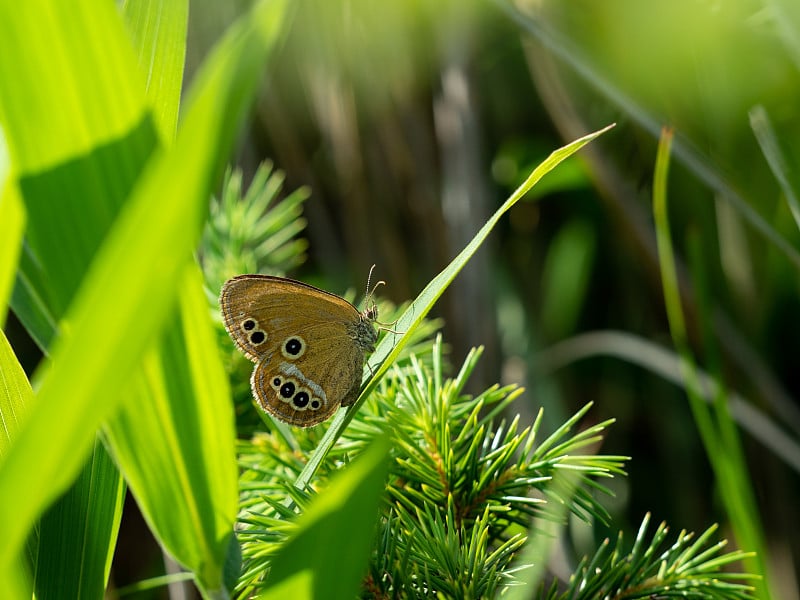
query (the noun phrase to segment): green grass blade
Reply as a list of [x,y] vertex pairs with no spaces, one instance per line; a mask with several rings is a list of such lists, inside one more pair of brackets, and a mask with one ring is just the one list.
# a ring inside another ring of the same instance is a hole
[[[75,115],[63,137],[65,155],[78,145],[69,145],[86,134],[100,148],[67,162],[68,166],[25,175],[24,185],[29,205],[35,208],[34,221],[29,232],[28,259],[20,270],[15,304],[18,314],[44,351],[57,331],[55,321],[69,301],[92,256],[154,145],[155,136],[146,136],[147,143],[130,143],[128,138],[109,144],[101,121],[91,120],[99,115],[111,119],[126,102],[117,96],[127,91],[108,79],[124,75],[126,66],[132,71],[129,80],[136,81],[134,64],[125,52],[126,34],[107,40],[102,36],[120,32],[116,15],[102,12],[84,15],[84,26],[98,29],[85,36],[72,36],[66,31],[59,32],[75,51],[63,57],[72,65],[87,64],[85,69],[76,68],[52,73],[48,83],[73,85],[78,109],[88,106],[102,94],[109,94],[103,108],[107,114]],[[119,524],[124,488],[120,475],[102,445],[95,439],[95,448],[74,484],[44,515],[38,528],[39,534],[30,543],[37,544],[34,588],[38,597],[100,597],[105,587]],[[121,45],[119,62],[103,76],[92,75],[92,82],[100,81],[99,87],[90,88],[76,78],[82,74],[94,72],[89,62],[106,60],[101,56],[84,55],[97,41],[107,47],[114,43]],[[61,244],[36,243],[36,239],[46,239],[53,226],[50,216],[54,203],[68,218],[59,218]],[[183,57],[181,53],[180,71],[172,74],[175,93],[171,139],[174,135]],[[61,111],[61,98],[55,94],[50,100],[55,111]],[[96,174],[105,173],[110,177],[79,177],[80,172]],[[64,248],[83,248],[84,252],[64,253]],[[20,125],[29,134],[30,123],[21,120]],[[32,92],[23,87],[14,91],[18,95]],[[133,99],[141,96],[141,90],[131,89]],[[52,280],[62,281],[62,286],[50,286]],[[177,41],[185,45],[185,22],[184,35]],[[103,18],[115,21],[111,27]],[[154,80],[149,72],[148,83]]]
[[403,334],[390,333],[383,338],[369,359],[365,371],[368,381],[355,405],[350,410],[340,410],[335,416],[331,425],[295,484],[301,488],[305,487],[325,456],[357,410],[376,386],[382,374],[386,372],[416,329],[441,295],[481,245],[503,215],[521,199],[543,176],[556,167],[559,163],[579,150],[584,146],[613,127],[609,126],[580,138],[552,152],[528,177],[490,218],[461,252],[453,259],[449,265],[432,280],[409,306],[396,323],[392,324],[392,329]]
[[23,4],[4,0],[0,5],[0,81],[5,82],[0,91],[0,115],[11,149],[11,155],[21,174],[38,172],[85,154],[100,146],[127,134],[142,120],[145,106],[143,80],[139,75],[129,41],[115,4],[93,0],[76,0],[67,3],[48,0],[32,0]]
[[387,458],[389,446],[387,438],[378,438],[361,456],[332,479],[329,486],[317,495],[297,522],[298,529],[286,543],[272,561],[267,590],[258,597],[264,600],[295,598],[337,599],[357,597],[361,580],[367,570],[369,553],[374,535],[380,500],[388,470]]
[[[665,129],[658,150],[653,187],[653,207],[665,301],[672,340],[681,358],[681,366],[690,407],[721,492],[721,497],[738,538],[738,543],[744,550],[759,552],[746,560],[748,571],[759,575],[759,579],[754,582],[758,597],[767,600],[772,597],[765,567],[763,535],[758,520],[755,500],[747,476],[747,468],[743,461],[738,445],[730,446],[729,425],[723,421],[727,416],[727,406],[722,416],[717,412],[715,421],[710,410],[702,401],[702,390],[694,357],[689,346],[680,294],[667,210],[667,180],[672,131]],[[713,404],[725,401],[718,398],[723,391],[719,391]]]
[[[0,528],[5,536],[0,553],[0,571],[4,570],[18,552],[36,517],[74,478],[101,422],[116,410],[121,391],[131,382],[145,350],[150,347],[174,303],[181,277],[198,240],[210,190],[221,173],[239,124],[245,115],[264,64],[281,24],[284,2],[263,2],[231,29],[198,76],[174,149],[155,156],[97,255],[65,319],[67,334],[57,339],[48,368],[40,374],[41,384],[29,418],[0,464]],[[23,487],[27,492],[24,499],[16,492]]]
[[0,459],[6,454],[14,441],[27,416],[27,412],[33,401],[33,393],[28,379],[6,337],[4,332],[0,329],[0,422],[3,426],[0,430]]
[[[207,305],[196,267],[192,266],[187,273],[180,309],[169,323],[161,341],[148,358],[135,403],[130,403],[109,425],[107,431],[118,462],[124,471],[140,508],[162,546],[179,562],[195,573],[202,588],[223,588],[221,573],[236,511],[236,469],[234,461],[234,437],[228,388],[207,323]],[[137,50],[140,65],[146,75],[148,96],[161,140],[168,146],[172,143],[177,123],[186,44],[188,2],[125,1],[123,12]]]
[[6,48],[0,50],[0,120],[5,130],[27,212],[26,246],[12,303],[16,313],[45,352],[89,265],[157,141],[146,107],[144,85],[127,34],[114,4],[83,0],[67,3],[34,0],[19,6],[12,2],[0,2],[0,39]]
[[93,450],[77,479],[67,492],[42,517],[39,528],[37,561],[34,588],[39,600],[67,598],[98,598],[103,596],[116,543],[125,492],[124,482],[100,439],[95,437]]
[[192,265],[183,280],[179,321],[168,327],[160,344],[148,355],[135,402],[128,402],[107,427],[109,443],[143,514],[163,547],[180,563],[194,572],[204,589],[222,588],[222,568],[228,548],[237,509],[237,472],[234,443],[235,437],[233,412],[227,378],[219,358],[216,339],[208,318],[208,307],[198,266]]
[[[19,172],[21,190],[28,213],[27,239],[31,250],[46,274],[47,289],[39,291],[57,318],[62,316],[99,244],[119,210],[156,140],[146,118],[143,85],[127,35],[114,5],[86,0],[64,3],[35,0],[22,6],[9,2],[0,3],[0,37],[10,49],[0,53],[0,79],[5,82],[0,91],[0,117],[7,132],[12,159]],[[10,50],[13,39],[19,44]]]
[[188,0],[125,0],[123,7],[123,14],[137,52],[139,64],[146,77],[147,96],[159,136],[163,143],[170,144],[174,138],[177,126],[181,89],[183,78],[186,49],[186,36],[188,20]]
[[756,106],[749,112],[751,126],[766,159],[784,195],[796,224],[800,229],[800,202],[797,196],[798,185],[797,177],[789,166],[792,162],[782,147],[781,140],[772,125],[767,112],[763,106]]

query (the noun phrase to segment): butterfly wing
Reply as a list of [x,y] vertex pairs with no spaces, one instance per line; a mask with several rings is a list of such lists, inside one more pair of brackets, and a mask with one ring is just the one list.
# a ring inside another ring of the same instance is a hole
[[[220,303],[226,328],[239,349],[251,360],[257,363],[250,381],[254,396],[264,410],[293,425],[310,426],[326,420],[341,405],[347,406],[356,400],[360,386],[365,350],[374,339],[374,330],[350,303],[339,297],[294,280],[256,275],[244,275],[228,281],[221,292]],[[369,330],[365,336],[365,324]]]

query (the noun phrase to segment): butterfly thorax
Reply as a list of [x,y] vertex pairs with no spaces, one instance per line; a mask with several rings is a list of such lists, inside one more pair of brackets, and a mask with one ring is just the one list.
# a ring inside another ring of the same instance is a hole
[[357,321],[348,324],[348,333],[365,353],[373,353],[379,335],[373,325],[373,317],[371,311],[365,311]]

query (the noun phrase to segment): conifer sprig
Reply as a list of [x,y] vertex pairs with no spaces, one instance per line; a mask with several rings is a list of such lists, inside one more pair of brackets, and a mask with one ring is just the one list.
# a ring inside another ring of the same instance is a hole
[[649,515],[645,515],[631,551],[625,554],[622,549],[623,541],[621,533],[615,544],[606,539],[593,557],[581,561],[564,591],[559,591],[557,583],[539,597],[545,600],[592,600],[598,598],[626,599],[631,598],[691,598],[715,600],[749,600],[754,598],[753,587],[745,582],[754,580],[755,576],[726,570],[730,565],[747,557],[749,553],[738,551],[720,554],[727,542],[710,542],[717,526],[710,527],[695,539],[694,534],[681,531],[670,545],[665,547],[668,542],[669,531],[665,523],[661,523],[648,541]]
[[280,275],[302,263],[307,242],[298,236],[307,224],[302,216],[302,204],[310,194],[307,188],[300,188],[281,198],[284,176],[282,172],[273,170],[272,162],[264,162],[259,166],[246,192],[242,191],[242,173],[240,169],[228,170],[223,180],[221,197],[212,199],[208,221],[203,235],[201,257],[206,280],[212,289],[218,290],[229,277],[243,273],[264,273]]

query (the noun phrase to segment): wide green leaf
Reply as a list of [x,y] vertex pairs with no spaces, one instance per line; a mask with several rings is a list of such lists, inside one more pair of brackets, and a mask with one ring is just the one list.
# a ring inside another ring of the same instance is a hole
[[186,35],[188,19],[188,0],[125,0],[123,7],[123,14],[132,38],[140,66],[146,77],[147,97],[160,138],[166,144],[171,144],[176,131],[186,51]]
[[180,300],[179,322],[168,326],[160,344],[147,355],[135,402],[128,402],[107,427],[108,438],[115,457],[147,521],[164,548],[183,565],[194,571],[202,587],[216,589],[222,586],[222,569],[232,534],[238,501],[234,419],[227,377],[220,361],[215,337],[208,315],[208,303],[203,291],[201,273],[193,263],[184,276]]
[[[87,268],[153,148],[156,140],[146,109],[144,86],[127,34],[114,4],[87,0],[66,3],[38,0],[24,3],[0,2],[0,38],[8,49],[0,53],[0,79],[5,82],[0,91],[0,118],[6,131],[11,157],[19,176],[19,185],[28,213],[26,244],[43,276],[36,278],[26,271],[26,281],[43,284],[36,291],[57,320],[62,317]],[[25,323],[28,307],[15,305],[15,309]]]
[[[90,263],[157,142],[145,110],[143,83],[124,28],[115,7],[86,1],[73,4],[33,2],[20,11],[14,8],[14,19],[5,22],[25,44],[24,61],[3,63],[6,85],[0,98],[10,135],[12,151],[20,177],[19,183],[29,215],[25,247],[12,303],[16,313],[45,353],[57,331],[57,321],[62,318]],[[97,438],[92,453],[72,487],[46,512],[29,544],[36,574],[35,589],[38,598],[99,596],[104,590],[118,530],[124,489],[120,475]],[[17,51],[3,54],[11,58]]]
[[[227,384],[208,325],[207,304],[196,266],[191,264],[185,276],[179,306],[174,308],[162,337],[145,358],[144,369],[134,391],[135,399],[126,403],[118,417],[108,424],[107,433],[118,463],[124,472],[139,506],[161,544],[181,563],[196,573],[201,587],[221,588],[221,566],[225,558],[236,509],[236,476],[233,423]],[[158,0],[127,1],[123,9],[147,82],[147,91],[162,141],[167,146],[172,144],[178,116],[184,56],[188,6],[185,1],[163,3]]]
[[0,458],[6,454],[24,423],[30,406],[33,400],[33,392],[27,377],[4,333],[0,329],[0,416],[3,426],[0,430]]
[[[73,115],[63,121],[57,144],[48,138],[39,141],[44,150],[62,149],[51,167],[39,154],[20,155],[23,191],[32,217],[27,233],[25,259],[20,268],[14,303],[17,314],[45,352],[56,332],[56,321],[61,318],[84,274],[157,141],[144,111],[143,77],[139,75],[127,36],[117,13],[86,4],[79,6],[72,29],[64,25],[60,7],[41,5],[40,21],[29,19],[17,23],[20,32],[41,33],[41,20],[53,28],[52,38],[67,49],[58,58],[68,64],[63,69],[46,70],[54,46],[38,43],[35,35],[30,36],[32,69],[38,69],[35,90],[25,81],[7,92],[4,101],[12,107],[49,89],[69,89],[74,96]],[[120,475],[97,438],[93,451],[73,485],[44,515],[38,528],[39,535],[31,538],[37,597],[99,597],[105,587],[119,524],[124,488]],[[13,123],[26,145],[39,133],[52,137],[53,131],[40,131],[28,112]],[[61,93],[41,97],[41,109],[58,116],[66,115]],[[129,135],[121,134],[125,123],[133,124]],[[51,21],[46,18],[47,9],[57,18]]]
[[[0,560],[0,570],[16,555],[35,518],[73,479],[100,423],[112,414],[129,385],[146,349],[150,347],[171,309],[187,264],[191,261],[212,185],[216,182],[251,99],[266,56],[280,26],[283,2],[262,2],[229,32],[197,79],[176,144],[169,152],[159,151],[131,195],[102,246],[67,313],[62,335],[55,342],[49,367],[40,374],[41,386],[27,422],[0,465],[0,529],[6,533]],[[15,492],[23,486],[28,492],[24,500]]]
[[95,437],[94,446],[77,479],[70,488],[42,517],[39,528],[34,587],[38,600],[69,598],[102,598],[106,586],[118,532],[125,492],[125,485],[100,439]]
[[144,88],[127,35],[114,3],[91,0],[76,0],[67,3],[48,0],[32,0],[22,3],[4,0],[0,4],[0,43],[5,48],[0,54],[0,79],[5,83],[0,90],[0,114],[10,145],[12,159],[22,174],[39,172],[75,159],[128,134],[140,123],[144,115]]
[[[33,399],[33,392],[29,382],[20,364],[3,331],[0,329],[0,421],[4,425],[0,431],[0,461],[7,452],[27,416],[27,412]],[[20,552],[0,569],[0,597],[7,598],[23,597],[30,585],[29,577],[31,572],[30,565],[27,565]],[[35,554],[36,540],[32,542],[31,554]],[[28,563],[35,561],[35,556],[28,556]]]

